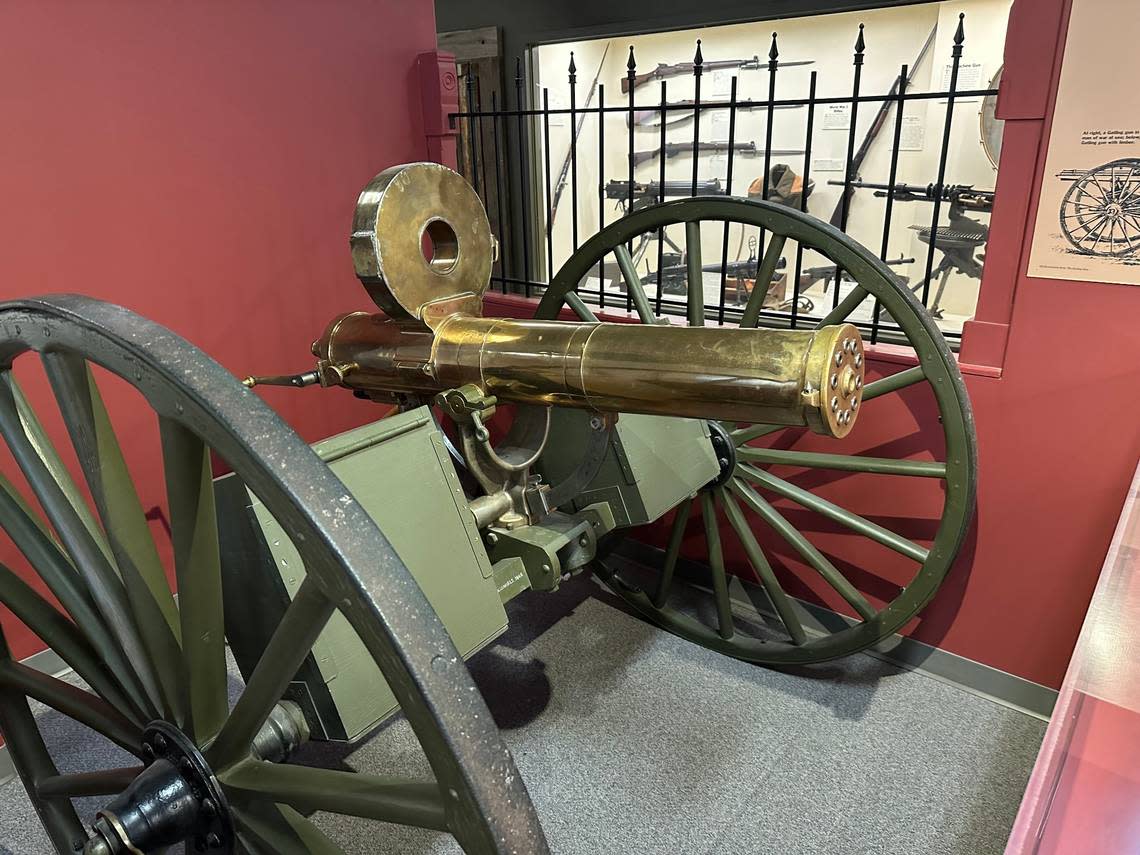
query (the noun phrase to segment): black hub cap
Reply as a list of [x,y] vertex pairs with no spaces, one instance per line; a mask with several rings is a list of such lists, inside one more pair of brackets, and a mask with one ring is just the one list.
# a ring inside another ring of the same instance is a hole
[[205,760],[192,741],[176,728],[159,720],[148,725],[143,735],[143,750],[150,763],[128,788],[98,813],[93,835],[84,849],[85,855],[123,855],[140,852],[149,853],[187,840],[191,851],[229,853],[233,850],[234,831],[227,802]]
[[728,432],[720,422],[710,420],[707,423],[714,451],[720,470],[717,476],[705,486],[705,490],[719,487],[727,482],[732,476],[736,466],[736,447]]

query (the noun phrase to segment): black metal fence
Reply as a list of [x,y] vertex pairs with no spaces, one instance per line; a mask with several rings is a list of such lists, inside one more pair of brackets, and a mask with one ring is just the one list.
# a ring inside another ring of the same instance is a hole
[[[636,100],[646,81],[638,78],[638,60],[630,46],[621,103],[607,103],[605,84],[594,80],[584,105],[580,106],[577,68],[571,53],[565,107],[550,107],[550,87],[542,87],[539,104],[529,105],[522,59],[517,60],[512,107],[492,88],[486,110],[483,101],[486,87],[466,72],[464,108],[450,117],[460,132],[460,167],[483,200],[503,246],[493,272],[491,285],[506,293],[540,296],[555,267],[553,216],[565,193],[569,195],[571,243],[576,250],[590,223],[580,222],[579,203],[585,192],[598,194],[598,230],[607,226],[606,202],[622,194],[626,211],[646,202],[646,182],[635,181],[635,165],[654,155],[659,164],[656,202],[670,195],[697,195],[717,185],[716,193],[734,194],[734,156],[742,145],[736,137],[738,111],[767,110],[764,146],[748,152],[763,157],[763,198],[771,198],[773,155],[773,119],[776,110],[805,107],[803,154],[802,188],[811,187],[812,149],[818,111],[826,105],[847,105],[850,112],[845,168],[838,182],[844,188],[829,222],[846,232],[852,196],[870,145],[894,114],[889,167],[882,183],[897,187],[902,119],[909,103],[923,100],[945,105],[937,167],[922,190],[932,205],[929,229],[919,229],[919,239],[926,244],[925,275],[910,287],[926,306],[937,306],[945,281],[937,285],[934,278],[947,267],[950,247],[959,236],[954,221],[959,190],[972,187],[952,184],[948,165],[956,102],[996,95],[996,88],[958,90],[959,70],[965,47],[964,15],[960,15],[949,60],[949,85],[941,91],[911,91],[912,72],[930,54],[937,30],[932,30],[912,65],[902,65],[891,89],[872,95],[860,90],[866,48],[862,24],[854,45],[850,95],[817,97],[818,71],[811,71],[806,98],[776,98],[777,80],[781,72],[777,34],[772,35],[767,64],[767,98],[738,99],[738,77],[732,75],[728,100],[702,100],[700,83],[708,68],[729,63],[705,63],[699,39],[691,68],[694,98],[671,104],[667,79],[661,78],[655,103]],[[624,194],[615,193],[615,181],[604,182],[599,166],[597,187],[581,187],[578,172],[582,158],[605,158],[605,115],[625,114],[628,126],[628,169],[624,179]],[[726,158],[723,179],[698,181],[699,153],[710,143],[701,141],[701,117],[712,110],[728,110],[728,138],[722,142]],[[761,311],[761,325],[796,328],[815,323],[801,295],[805,247],[798,247],[787,305]],[[742,307],[733,303],[728,286],[740,269],[729,265],[727,227],[720,265],[719,300],[706,303],[706,316],[723,324],[737,321]],[[686,303],[669,295],[667,241],[658,234],[655,294],[650,286],[650,299],[658,314],[686,314]],[[602,308],[632,310],[632,298],[605,288],[609,276],[602,262],[596,288],[580,284],[579,295]],[[692,146],[692,178],[683,189],[666,180],[665,160],[681,146]],[[561,168],[551,162],[550,117],[561,115],[569,118],[569,151]],[[886,262],[896,199],[916,199],[894,190],[879,190],[885,201],[879,256]],[[865,320],[852,319],[872,341],[892,340],[892,324],[873,310]],[[655,152],[637,152],[634,130],[647,115],[659,122]],[[679,143],[669,141],[669,130],[677,116],[691,117],[692,136]],[[860,143],[857,124],[861,108],[877,111]],[[596,140],[584,141],[580,136],[586,116],[597,116]],[[824,300],[838,306],[843,271],[834,270],[834,286]],[[974,246],[984,246],[985,226],[969,220],[984,231],[975,235]],[[807,211],[807,191],[798,197],[798,209]],[[945,202],[951,209],[950,226],[943,225]],[[947,329],[951,342],[961,338],[959,330]],[[973,210],[989,211],[986,200]],[[980,276],[980,260],[971,275]],[[947,257],[936,266],[939,251]]]

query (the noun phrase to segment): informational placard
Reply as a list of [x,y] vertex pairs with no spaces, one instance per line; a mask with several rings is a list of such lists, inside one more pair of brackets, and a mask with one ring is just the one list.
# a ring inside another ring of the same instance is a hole
[[904,116],[902,118],[902,125],[899,140],[899,151],[921,151],[925,149],[926,131],[926,118],[922,116]]
[[841,158],[812,158],[812,172],[843,172],[845,161]]
[[820,127],[824,130],[847,130],[850,126],[851,104],[824,104],[820,114]]
[[1135,50],[1140,36],[1140,15],[1124,14],[1118,0],[1073,0],[1029,263],[1029,276],[1140,285],[1140,90],[1135,84],[1140,71],[1140,54]]
[[723,70],[716,70],[710,73],[711,83],[711,89],[710,94],[718,100],[727,100],[731,94],[731,79],[732,75],[729,71]]
[[[986,79],[984,75],[984,67],[982,63],[961,62],[959,66],[958,75],[956,82],[955,91],[966,91],[977,90],[985,88]],[[952,63],[948,63],[943,66],[942,78],[940,86],[940,91],[949,91],[952,72]]]

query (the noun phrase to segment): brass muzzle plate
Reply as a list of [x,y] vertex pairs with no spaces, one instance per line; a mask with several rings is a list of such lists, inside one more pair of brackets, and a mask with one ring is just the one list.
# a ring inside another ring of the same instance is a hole
[[376,304],[392,318],[412,317],[431,324],[432,305],[447,304],[466,314],[480,315],[480,300],[487,287],[498,248],[480,198],[462,176],[438,163],[403,164],[384,170],[367,185],[358,197],[350,240],[355,272]]
[[809,354],[805,375],[808,384],[804,393],[814,399],[817,408],[809,411],[808,424],[818,432],[841,438],[851,431],[862,401],[865,365],[863,343],[858,329],[849,323],[821,328]]

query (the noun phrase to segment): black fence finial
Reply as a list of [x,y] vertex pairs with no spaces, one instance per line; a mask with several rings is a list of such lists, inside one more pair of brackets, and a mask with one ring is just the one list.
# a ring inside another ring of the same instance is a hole
[[573,86],[576,82],[576,72],[577,70],[573,50],[570,53],[570,59],[568,67],[569,83]]
[[693,62],[693,71],[695,76],[701,76],[703,69],[703,56],[701,48],[701,39],[696,39],[696,49]]
[[864,24],[860,23],[857,39],[855,44],[854,65],[862,65],[864,60],[865,43],[864,36]]
[[959,22],[955,33],[954,40],[953,57],[960,57],[962,53],[965,38],[964,27],[964,22],[965,12],[959,14]]
[[636,75],[636,65],[637,65],[634,52],[634,45],[629,45],[629,52],[626,67],[627,65],[627,76],[632,81]]
[[778,60],[779,52],[777,44],[777,33],[773,31],[772,35],[771,44],[768,56],[769,56],[769,71],[775,71],[778,65]]

